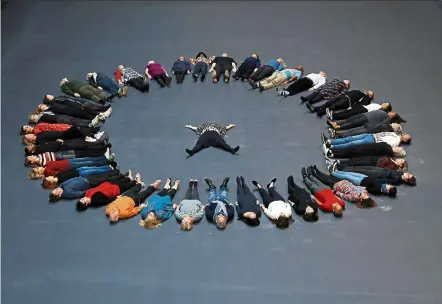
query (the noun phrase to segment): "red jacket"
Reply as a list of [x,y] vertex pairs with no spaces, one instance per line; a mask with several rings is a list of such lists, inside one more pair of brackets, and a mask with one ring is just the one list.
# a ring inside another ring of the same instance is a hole
[[72,127],[72,125],[59,123],[58,124],[42,123],[38,123],[38,124],[34,126],[33,131],[32,131],[34,135],[37,135],[42,132],[49,131],[59,131],[61,132],[66,131]]
[[47,176],[54,176],[58,173],[62,171],[65,171],[69,169],[69,160],[67,159],[62,159],[64,160],[51,161],[47,163],[44,171],[44,175]]
[[105,182],[94,188],[87,190],[85,194],[85,197],[91,198],[94,194],[99,192],[109,198],[110,197],[115,197],[119,195],[120,195],[120,189],[118,185],[112,184],[109,182]]
[[333,207],[332,207],[334,203],[338,203],[343,208],[345,208],[345,202],[339,198],[333,193],[332,189],[325,189],[316,193],[315,196],[321,204],[319,204],[319,207],[322,211],[327,212],[333,212]]

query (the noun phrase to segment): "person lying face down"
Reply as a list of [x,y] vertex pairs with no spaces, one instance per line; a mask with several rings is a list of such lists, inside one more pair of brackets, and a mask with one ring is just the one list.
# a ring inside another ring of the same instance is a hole
[[261,67],[261,62],[257,53],[253,53],[250,57],[245,58],[245,59],[239,66],[237,70],[233,76],[231,77],[235,79],[235,80],[239,80],[240,78],[242,82],[243,82],[248,79],[255,72]]
[[105,213],[108,217],[111,224],[115,224],[121,219],[127,219],[132,217],[140,213],[142,208],[147,205],[142,203],[148,196],[155,192],[159,187],[161,180],[156,181],[144,189],[141,188],[145,187],[143,182],[139,173],[137,173],[135,177],[136,185],[123,193],[114,200],[114,201],[107,205]]
[[282,58],[279,58],[275,60],[271,60],[265,65],[260,66],[250,77],[249,79],[249,83],[259,82],[260,81],[267,77],[269,77],[274,73],[280,71],[281,71],[286,68],[286,64]]
[[204,216],[204,206],[201,202],[199,198],[198,187],[198,181],[192,179],[189,181],[189,185],[184,198],[181,202],[176,208],[174,213],[176,218],[180,223],[181,229],[187,231],[192,230],[194,223],[199,222]]
[[305,97],[300,97],[302,102],[309,102],[310,104],[314,104],[319,102],[323,100],[330,100],[337,97],[341,94],[346,94],[350,86],[350,80],[343,80],[335,79],[330,82],[325,83],[315,90],[309,95]]
[[289,86],[287,88],[277,89],[277,95],[286,97],[295,95],[302,92],[307,90],[311,91],[315,90],[321,86],[326,83],[327,77],[326,73],[323,70],[318,73],[311,73],[299,79],[294,82]]
[[317,213],[318,211],[318,205],[316,202],[307,191],[296,184],[292,175],[287,178],[288,186],[288,192],[289,194],[288,201],[292,206],[296,214],[302,216],[304,220],[310,222],[314,222],[318,221],[319,217]]
[[179,84],[183,83],[185,76],[191,72],[192,71],[192,67],[191,62],[186,60],[183,56],[180,56],[177,61],[175,61],[171,69],[173,75],[175,75],[177,84]]
[[218,195],[216,189],[211,179],[206,177],[205,180],[206,183],[209,187],[209,204],[205,206],[205,211],[206,219],[210,222],[215,223],[218,229],[225,229],[229,221],[233,219],[234,215],[234,209],[233,205],[229,203],[228,196],[228,192],[227,185],[229,181],[229,177],[224,178],[223,182],[220,186],[220,191]]
[[86,74],[86,79],[90,85],[101,90],[105,90],[111,94],[112,98],[116,97],[117,96],[121,97],[123,96],[127,96],[128,88],[127,86],[121,87],[111,78],[107,76],[100,72],[90,72]]
[[87,82],[79,80],[68,80],[67,78],[63,78],[60,83],[60,87],[63,93],[70,96],[77,97],[83,97],[90,100],[101,103],[104,103],[112,100],[112,96],[107,96],[100,90],[88,84]]
[[221,55],[223,56],[218,56],[213,59],[211,67],[209,71],[210,72],[212,72],[212,77],[213,83],[217,83],[222,75],[224,76],[224,82],[229,84],[230,80],[230,76],[232,72],[236,72],[237,66],[237,65],[236,61],[225,52]]
[[173,187],[171,189],[171,185],[172,181],[171,178],[167,178],[166,183],[163,189],[158,194],[154,195],[142,209],[141,212],[141,216],[142,220],[139,221],[140,226],[150,229],[156,228],[160,226],[162,222],[168,219],[172,216],[177,206],[171,203],[179,187],[180,180],[175,180]]
[[354,105],[350,108],[346,110],[336,112],[327,108],[326,111],[327,118],[332,121],[335,120],[345,120],[353,116],[378,110],[382,110],[386,112],[392,112],[392,106],[390,102],[385,102],[381,104],[371,103],[367,105],[357,104]]
[[296,80],[301,78],[304,69],[302,65],[298,65],[295,69],[285,69],[281,71],[275,72],[270,76],[258,82],[250,82],[251,87],[254,89],[259,88],[260,92],[281,85],[285,85]]
[[261,186],[257,181],[252,181],[252,183],[258,190],[262,198],[263,202],[261,206],[264,212],[271,220],[275,222],[276,226],[281,229],[288,228],[291,222],[295,220],[292,219],[292,211],[291,204],[285,201],[283,197],[275,190],[274,184],[276,181],[275,177],[267,186],[268,191],[264,190]]
[[236,177],[237,189],[237,198],[236,209],[239,221],[241,220],[248,225],[254,227],[259,226],[260,222],[261,210],[259,202],[255,197],[246,184],[244,177]]
[[150,85],[146,77],[137,72],[130,67],[124,67],[123,65],[119,65],[117,69],[114,73],[116,80],[119,85],[127,85],[131,86],[135,88],[141,92],[145,93],[149,92]]

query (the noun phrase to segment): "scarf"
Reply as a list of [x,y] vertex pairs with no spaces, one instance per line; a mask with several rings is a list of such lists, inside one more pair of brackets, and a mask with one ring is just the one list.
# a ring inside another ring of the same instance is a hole
[[228,217],[228,213],[227,211],[226,204],[224,202],[220,201],[215,201],[217,204],[217,206],[216,206],[213,218],[213,222],[216,222],[216,219],[219,214],[222,214]]

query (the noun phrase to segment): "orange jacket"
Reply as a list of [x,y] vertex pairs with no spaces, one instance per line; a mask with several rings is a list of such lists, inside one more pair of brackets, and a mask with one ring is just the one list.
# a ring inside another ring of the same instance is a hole
[[119,218],[128,218],[132,217],[136,215],[141,211],[142,207],[138,206],[136,207],[133,199],[129,197],[125,196],[120,196],[106,207],[106,214],[108,217],[112,210],[117,209],[119,210]]

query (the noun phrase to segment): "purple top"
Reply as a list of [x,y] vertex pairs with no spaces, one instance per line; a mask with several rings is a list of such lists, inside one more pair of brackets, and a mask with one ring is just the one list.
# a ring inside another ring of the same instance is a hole
[[148,72],[152,78],[159,75],[167,73],[166,72],[160,64],[156,63],[151,63],[153,64],[148,64],[146,67],[148,68]]

